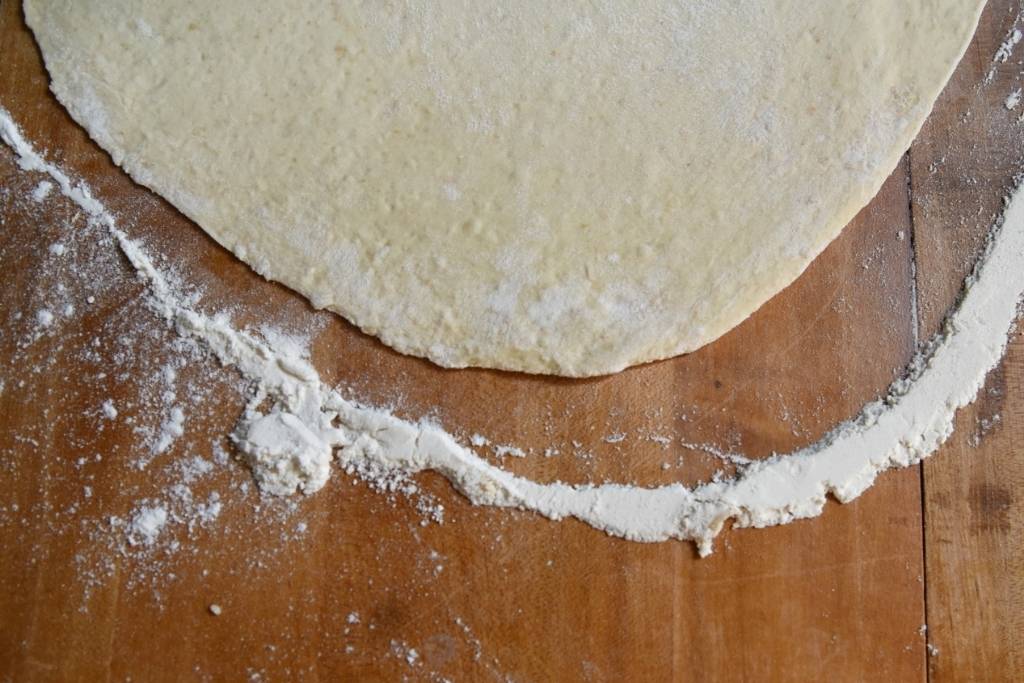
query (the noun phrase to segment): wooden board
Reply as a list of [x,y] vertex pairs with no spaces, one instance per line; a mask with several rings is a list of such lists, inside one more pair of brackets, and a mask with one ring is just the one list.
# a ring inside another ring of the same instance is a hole
[[[1002,365],[992,373],[978,401],[959,415],[956,432],[943,451],[946,457],[933,458],[924,465],[928,640],[938,655],[929,660],[931,681],[1020,680],[1024,671],[1024,545],[1020,539],[1024,518],[1024,394],[1024,343],[1018,330]],[[1022,87],[1020,54],[993,72],[992,58],[1013,28],[1020,25],[1020,3],[990,3],[980,29],[966,57],[911,151],[911,178],[921,335],[929,335],[939,328],[944,312],[956,301],[958,283],[970,272],[992,223],[1024,167],[1024,128],[1019,107],[1008,109],[1005,97]]]
[[[119,547],[124,531],[109,528],[109,516],[126,519],[146,501],[166,499],[178,463],[223,445],[245,399],[233,374],[202,355],[187,356],[173,383],[187,405],[186,434],[142,472],[136,466],[143,431],[166,417],[155,377],[178,358],[173,334],[145,308],[141,288],[110,244],[92,235],[71,204],[56,196],[39,203],[25,199],[41,178],[18,171],[8,148],[0,148],[0,321],[0,549],[0,679],[5,680],[664,680],[1013,680],[1024,662],[1020,617],[1024,601],[1020,448],[1024,429],[1024,344],[1018,335],[979,406],[963,412],[954,440],[924,467],[890,473],[853,505],[830,505],[820,518],[774,529],[726,531],[712,557],[700,561],[687,543],[640,545],[612,539],[576,522],[553,523],[528,514],[472,508],[434,475],[416,480],[447,509],[444,524],[424,524],[412,500],[378,494],[338,473],[318,495],[288,503],[259,499],[236,462],[221,466],[190,487],[196,498],[218,492],[224,506],[209,525],[172,524],[156,548]],[[876,198],[796,283],[726,337],[697,353],[595,380],[559,380],[488,371],[447,371],[395,353],[333,316],[312,311],[299,297],[256,276],[160,199],[129,181],[48,94],[44,69],[16,2],[0,3],[0,100],[38,148],[81,179],[175,272],[202,292],[203,310],[230,310],[237,324],[272,323],[311,336],[314,360],[325,379],[413,419],[429,414],[452,430],[534,449],[530,458],[505,458],[505,466],[541,479],[634,481],[642,484],[706,478],[722,463],[691,443],[760,456],[810,443],[885,390],[949,307],[1021,158],[1021,129],[1003,103],[1019,77],[1019,57],[1000,67],[992,84],[979,86],[1019,7],[992,1],[971,50],[918,141]],[[37,335],[36,312],[87,289],[96,300]],[[76,245],[60,263],[48,247],[56,241]],[[108,399],[121,408],[116,420],[103,420],[100,405]],[[668,448],[645,436],[669,437]]]

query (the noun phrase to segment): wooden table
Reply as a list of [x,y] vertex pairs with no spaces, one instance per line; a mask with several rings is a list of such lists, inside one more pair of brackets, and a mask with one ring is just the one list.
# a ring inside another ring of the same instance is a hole
[[[185,460],[221,449],[245,399],[237,377],[202,354],[172,351],[176,336],[145,308],[143,290],[119,256],[62,197],[26,199],[42,177],[18,171],[8,148],[0,148],[0,362],[0,680],[456,680],[564,681],[713,680],[1019,680],[1024,673],[1024,343],[1019,332],[975,405],[959,414],[955,437],[922,466],[886,474],[857,502],[829,505],[820,518],[768,530],[726,530],[710,559],[698,559],[689,543],[642,545],[615,540],[574,521],[554,523],[529,514],[473,508],[435,475],[417,477],[422,489],[446,507],[444,524],[426,523],[412,499],[379,494],[337,472],[322,493],[292,501],[261,500],[240,464],[228,461],[189,485],[196,500],[217,491],[224,508],[210,524],[169,523],[154,547],[125,545],[121,526],[146,501],[168,500]],[[572,381],[477,370],[449,371],[395,353],[284,289],[260,279],[159,198],[132,183],[48,95],[46,74],[17,2],[0,3],[0,102],[47,157],[90,184],[133,235],[167,257],[161,262],[201,292],[204,311],[231,310],[237,325],[271,323],[311,336],[313,357],[324,378],[369,402],[386,403],[408,418],[430,414],[451,430],[535,449],[527,459],[505,458],[505,466],[543,480],[697,481],[723,465],[696,444],[762,456],[810,443],[884,391],[949,310],[1024,159],[1024,128],[1004,101],[1021,83],[1021,49],[984,84],[993,56],[1019,16],[1017,2],[992,0],[970,49],[919,138],[875,199],[798,281],[729,335],[697,353],[594,380]],[[134,465],[167,405],[154,388],[173,389],[186,407],[185,434],[143,471]],[[70,297],[77,312],[41,330],[35,314]],[[174,380],[158,378],[167,361],[180,365]],[[48,245],[62,240],[73,247],[58,259]],[[103,418],[101,403],[121,406],[117,419]]]

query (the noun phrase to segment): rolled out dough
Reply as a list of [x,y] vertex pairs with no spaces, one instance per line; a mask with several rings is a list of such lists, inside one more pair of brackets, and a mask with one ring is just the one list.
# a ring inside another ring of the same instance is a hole
[[470,365],[569,375],[601,374],[695,349],[728,331],[795,278],[873,195],[915,135],[973,33],[983,0],[718,0],[565,0],[352,1],[25,0],[26,17],[39,42],[58,98],[104,149],[139,182],[157,191],[264,276],[283,282],[399,350],[455,367]]

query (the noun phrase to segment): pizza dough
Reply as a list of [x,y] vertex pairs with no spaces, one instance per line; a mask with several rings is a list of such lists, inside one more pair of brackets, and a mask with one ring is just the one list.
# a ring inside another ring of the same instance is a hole
[[26,0],[26,17],[40,44],[58,98],[104,149],[139,182],[157,191],[260,273],[288,285],[398,349],[454,368],[469,365],[578,376],[598,374],[696,349],[729,330],[796,277],[878,189],[918,130],[974,30],[983,0],[674,1],[494,0],[328,2],[324,0],[186,2],[182,0]]

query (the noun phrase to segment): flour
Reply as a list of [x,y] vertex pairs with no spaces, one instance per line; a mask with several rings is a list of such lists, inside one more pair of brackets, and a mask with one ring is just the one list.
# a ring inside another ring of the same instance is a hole
[[[930,454],[951,434],[956,410],[972,401],[988,373],[1001,359],[1024,285],[1024,201],[1020,194],[1008,203],[1003,225],[996,229],[957,310],[950,317],[942,333],[929,342],[912,365],[906,378],[895,383],[884,400],[868,404],[860,414],[808,448],[760,461],[744,461],[740,476],[688,488],[678,484],[652,488],[612,484],[577,486],[559,482],[544,484],[514,475],[491,464],[436,423],[404,421],[387,410],[358,403],[325,385],[302,351],[289,344],[277,345],[233,327],[225,315],[204,315],[193,309],[136,241],[131,240],[84,183],[77,183],[32,150],[6,112],[0,109],[0,135],[17,154],[22,170],[46,173],[91,219],[103,225],[150,288],[151,307],[182,335],[206,345],[224,364],[234,367],[254,386],[251,397],[233,438],[262,489],[274,494],[314,493],[328,482],[332,462],[388,491],[415,487],[408,475],[429,469],[440,473],[474,504],[531,510],[555,520],[572,516],[608,533],[632,540],[650,542],[673,538],[697,541],[702,556],[711,552],[713,539],[730,518],[740,526],[766,527],[820,514],[829,493],[844,503],[858,497],[884,470],[914,464]],[[144,544],[157,537],[170,519],[165,505],[149,505],[137,510],[129,524],[129,539]]]
[[507,456],[522,458],[527,457],[527,453],[521,448],[516,446],[505,444],[492,446],[492,450],[496,458],[502,459]]
[[171,407],[170,412],[165,422],[162,424],[159,436],[153,448],[154,454],[161,454],[165,452],[169,449],[176,439],[184,434],[184,428],[185,416],[183,411],[180,406],[175,405]]
[[[994,55],[992,60],[992,64],[984,79],[984,84],[991,83],[994,79],[999,66],[1006,63],[1011,58],[1016,47],[1024,37],[1024,32],[1015,26],[1011,29]],[[1020,19],[1019,15],[1014,23],[1018,23]]]
[[167,509],[159,505],[153,506],[143,505],[133,513],[128,532],[128,542],[132,545],[154,545],[161,531],[167,523],[168,519]]
[[118,412],[112,400],[108,399],[101,404],[101,411],[104,417],[109,420],[117,419]]
[[33,201],[40,203],[44,201],[49,195],[54,185],[49,180],[43,180],[35,188],[31,195]]
[[1006,63],[1012,55],[1015,47],[1021,40],[1024,35],[1020,29],[1014,27],[1010,32],[993,57],[993,63]]
[[690,450],[702,452],[715,458],[724,463],[728,463],[739,468],[746,467],[756,462],[740,454],[725,451],[710,444],[683,442],[680,444]]
[[414,648],[409,647],[405,642],[393,640],[390,642],[392,654],[398,658],[405,661],[410,666],[416,666],[420,658],[419,652]]

